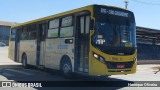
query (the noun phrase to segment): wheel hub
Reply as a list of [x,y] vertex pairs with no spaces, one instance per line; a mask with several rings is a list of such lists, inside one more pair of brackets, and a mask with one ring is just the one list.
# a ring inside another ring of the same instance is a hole
[[70,70],[71,69],[69,65],[68,64],[64,64],[63,69],[64,73],[68,73]]

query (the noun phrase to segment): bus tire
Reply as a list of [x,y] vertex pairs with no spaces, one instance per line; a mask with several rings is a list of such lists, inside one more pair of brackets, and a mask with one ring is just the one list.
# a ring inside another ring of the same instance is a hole
[[72,66],[70,60],[69,60],[66,58],[62,60],[61,67],[61,72],[65,77],[70,78],[72,77]]
[[26,54],[23,54],[22,57],[22,64],[23,68],[27,68],[27,58]]

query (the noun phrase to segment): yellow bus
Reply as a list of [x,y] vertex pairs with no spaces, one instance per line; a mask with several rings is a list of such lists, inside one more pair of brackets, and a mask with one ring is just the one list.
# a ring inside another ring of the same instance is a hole
[[117,75],[124,74],[131,74],[136,72],[137,60],[136,55],[137,57],[136,40],[136,28],[134,15],[131,11],[121,8],[112,6],[102,5],[90,5],[88,6],[69,11],[58,14],[53,15],[35,20],[20,24],[16,25],[11,28],[9,46],[9,58],[17,62],[21,62],[24,67],[30,65],[35,66],[39,68],[46,68],[50,69],[59,70],[66,76],[70,76],[73,72],[75,73],[88,74],[86,75],[97,76]]

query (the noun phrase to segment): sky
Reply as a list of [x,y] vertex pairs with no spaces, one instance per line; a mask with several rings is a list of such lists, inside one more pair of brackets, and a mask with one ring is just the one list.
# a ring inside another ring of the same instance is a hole
[[[5,21],[21,23],[32,20],[55,14],[78,8],[81,7],[93,4],[104,4],[108,5],[117,6],[123,8],[125,7],[124,0],[0,0],[0,21]],[[134,12],[136,21],[136,25],[139,26],[156,29],[159,29],[160,31],[160,0],[128,0],[129,2],[128,9],[133,12]]]

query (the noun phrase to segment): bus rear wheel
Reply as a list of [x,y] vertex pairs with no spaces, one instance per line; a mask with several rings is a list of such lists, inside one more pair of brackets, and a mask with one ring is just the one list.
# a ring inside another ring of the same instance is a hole
[[61,64],[61,71],[64,76],[68,78],[71,78],[72,74],[72,66],[70,61],[68,60],[63,60]]
[[27,68],[27,56],[24,54],[22,57],[22,66],[25,68]]

